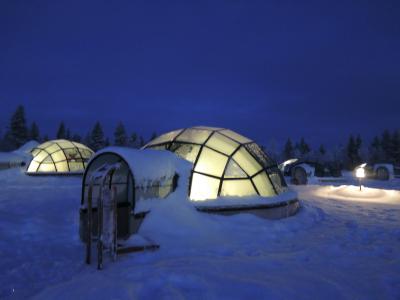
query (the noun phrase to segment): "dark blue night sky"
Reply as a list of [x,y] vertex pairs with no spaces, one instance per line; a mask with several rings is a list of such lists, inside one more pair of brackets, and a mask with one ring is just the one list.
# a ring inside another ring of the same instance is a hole
[[267,143],[271,138],[281,144],[289,137],[297,139],[303,136],[313,144],[345,142],[350,133],[360,133],[367,139],[387,128],[400,128],[400,1],[207,1],[37,1],[1,0],[0,5],[0,125],[4,127],[17,104],[25,104],[29,121],[37,120],[42,132],[53,136],[61,119],[74,131],[85,134],[99,119],[110,136],[118,121],[123,121],[127,128],[148,136],[154,131],[160,133],[177,128],[198,125],[220,126],[233,129],[262,143]]

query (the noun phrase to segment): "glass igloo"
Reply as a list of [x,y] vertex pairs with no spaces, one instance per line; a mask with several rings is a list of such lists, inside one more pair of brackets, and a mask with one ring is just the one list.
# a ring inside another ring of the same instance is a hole
[[82,174],[86,166],[89,159],[90,159],[94,152],[86,146],[80,143],[61,139],[57,140],[52,140],[36,146],[31,152],[33,157],[27,169],[26,173],[31,175],[50,174]]
[[220,196],[227,197],[241,197],[258,195],[264,197],[276,196],[286,190],[286,184],[275,161],[270,158],[258,145],[251,140],[237,133],[227,129],[210,127],[194,127],[174,131],[161,135],[150,142],[142,148],[161,149],[168,150],[193,163],[189,192],[190,199],[198,201],[216,198]]

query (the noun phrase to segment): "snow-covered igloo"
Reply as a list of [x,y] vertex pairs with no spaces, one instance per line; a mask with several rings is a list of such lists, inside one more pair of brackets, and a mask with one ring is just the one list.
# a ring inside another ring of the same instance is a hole
[[27,169],[26,174],[31,175],[66,175],[81,174],[83,173],[88,161],[94,153],[90,148],[80,143],[75,142],[62,139],[52,140],[41,144],[32,149],[31,153],[33,157]]
[[[295,194],[289,190],[276,162],[265,153],[260,146],[248,138],[228,129],[200,126],[172,131],[155,138],[142,148],[151,149],[168,150],[174,153],[193,164],[189,186],[189,198],[194,201],[199,209],[209,210],[211,206],[215,210],[231,210],[234,206],[240,210],[245,205],[255,204],[259,205],[268,204],[287,206],[293,204],[293,210],[287,214],[295,213],[298,208],[298,202]],[[210,200],[218,199],[216,202]]]
[[[187,169],[188,174],[190,167],[186,162],[170,152],[164,151],[145,151],[124,147],[107,147],[97,152],[89,162],[83,176],[80,216],[80,237],[84,241],[87,228],[88,202],[94,202],[89,206],[93,207],[92,213],[97,221],[97,200],[103,196],[105,189],[112,190],[114,194],[113,198],[117,205],[118,225],[118,237],[126,238],[137,231],[143,219],[149,210],[143,206],[146,199],[159,199],[164,198],[174,191],[177,186],[178,176],[178,170]],[[118,165],[112,175],[108,177],[105,184],[101,176],[107,166]],[[93,228],[98,228],[96,224]]]

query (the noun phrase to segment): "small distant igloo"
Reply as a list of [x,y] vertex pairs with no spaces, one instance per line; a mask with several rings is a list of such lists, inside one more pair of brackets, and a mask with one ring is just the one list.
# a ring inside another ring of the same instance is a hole
[[89,148],[83,144],[62,139],[52,140],[36,146],[31,152],[33,157],[27,169],[26,173],[29,175],[64,175],[83,174],[89,160],[94,152]]

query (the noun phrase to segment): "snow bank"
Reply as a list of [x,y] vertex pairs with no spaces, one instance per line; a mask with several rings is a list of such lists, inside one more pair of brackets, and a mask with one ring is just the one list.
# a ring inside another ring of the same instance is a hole
[[216,199],[205,200],[199,201],[192,201],[193,204],[198,207],[213,207],[236,206],[246,206],[268,204],[275,204],[285,202],[292,200],[297,199],[297,193],[291,189],[287,191],[275,196],[267,197],[256,196],[248,197],[219,197]]
[[379,203],[392,204],[400,204],[400,191],[380,189],[366,187],[362,187],[361,192],[359,186],[349,185],[342,185],[337,187],[332,186],[320,187],[314,187],[315,191],[315,195],[322,197],[326,197],[330,199],[334,199],[346,201],[367,202]]
[[32,158],[31,151],[34,148],[39,144],[35,141],[30,141],[25,144],[18,149],[14,151],[10,152],[0,152],[0,165],[4,166],[2,167],[4,168],[15,167],[20,167],[22,163],[28,164]]

